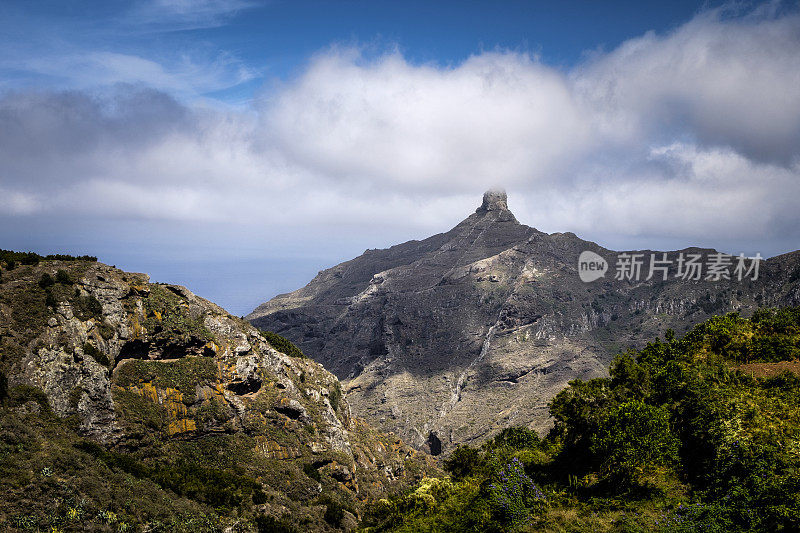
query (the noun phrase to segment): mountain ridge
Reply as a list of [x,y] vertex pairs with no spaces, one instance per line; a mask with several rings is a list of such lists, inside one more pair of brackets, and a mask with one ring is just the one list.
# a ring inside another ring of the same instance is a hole
[[[460,443],[482,441],[508,425],[523,424],[543,432],[549,423],[545,403],[571,379],[603,376],[613,354],[672,328],[680,332],[714,312],[754,309],[759,306],[796,304],[800,298],[796,280],[788,279],[800,266],[800,253],[792,252],[761,262],[761,279],[707,281],[614,279],[613,271],[592,284],[579,281],[576,262],[582,250],[596,252],[614,268],[613,251],[569,233],[547,234],[519,223],[507,207],[507,198],[503,192],[488,191],[476,211],[449,231],[382,250],[369,250],[360,256],[319,273],[307,286],[264,303],[245,318],[258,326],[286,336],[342,379],[358,413],[385,430],[397,431],[407,441],[424,449],[449,449]],[[701,253],[710,257],[716,250],[689,248],[666,253]],[[650,250],[628,251],[644,255],[642,279],[646,276]]]

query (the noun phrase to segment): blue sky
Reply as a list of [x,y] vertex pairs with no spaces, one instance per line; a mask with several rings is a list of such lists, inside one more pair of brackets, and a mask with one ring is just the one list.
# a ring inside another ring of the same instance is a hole
[[[170,65],[188,57],[200,62],[222,62],[229,68],[224,79],[216,79],[206,87],[199,84],[182,96],[211,98],[230,103],[244,104],[266,85],[301,73],[310,56],[332,45],[359,46],[377,54],[393,49],[399,49],[407,60],[418,63],[457,64],[484,50],[506,49],[538,55],[545,64],[569,68],[594,51],[614,48],[625,40],[649,31],[666,32],[686,22],[699,12],[723,3],[690,1],[652,2],[621,1],[610,3],[591,1],[570,2],[380,1],[276,1],[227,0],[118,2],[114,1],[80,2],[13,0],[0,5],[0,26],[7,48],[30,59],[62,56],[66,50],[124,54]],[[27,71],[24,66],[2,70],[6,86],[61,88],[95,83],[96,78],[80,70],[52,75]]]
[[476,208],[485,189],[500,185],[509,190],[509,204],[521,221],[545,231],[571,231],[611,248],[673,249],[694,244],[768,256],[800,248],[800,19],[797,2],[738,3],[696,2],[262,2],[245,0],[143,0],[136,2],[7,1],[0,4],[0,247],[51,252],[91,253],[126,270],[149,272],[155,280],[179,283],[241,315],[275,294],[299,287],[320,270],[364,251],[447,230]]

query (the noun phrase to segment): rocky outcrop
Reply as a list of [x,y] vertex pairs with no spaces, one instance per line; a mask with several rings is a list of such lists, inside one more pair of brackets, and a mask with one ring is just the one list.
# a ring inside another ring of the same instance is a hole
[[180,286],[149,283],[147,275],[127,273],[100,263],[84,261],[44,261],[3,271],[0,286],[0,369],[15,400],[10,416],[37,416],[43,394],[46,408],[82,437],[101,444],[109,453],[128,453],[144,464],[134,472],[149,472],[147,465],[161,461],[200,461],[198,468],[216,468],[217,459],[207,465],[194,453],[193,443],[204,442],[206,453],[236,456],[235,470],[254,480],[266,495],[239,513],[262,512],[292,522],[300,515],[308,524],[323,523],[324,510],[314,498],[333,498],[357,515],[360,502],[406,486],[432,468],[430,459],[403,444],[395,437],[378,433],[354,418],[337,378],[310,359],[289,356],[274,349],[254,326]]
[[[647,279],[651,253],[662,259],[662,252],[636,251],[644,259],[639,279],[615,279],[617,253],[568,233],[547,234],[519,223],[507,207],[507,199],[503,191],[488,191],[477,211],[450,231],[419,241],[412,241],[383,250],[369,250],[361,256],[319,273],[307,286],[264,303],[247,317],[253,324],[285,336],[341,378],[356,413],[384,430],[396,432],[406,441],[431,452],[445,452],[460,443],[480,442],[508,425],[525,425],[543,432],[549,427],[547,402],[571,380],[603,376],[614,353],[637,346],[671,329],[679,333],[711,315],[736,310],[747,312],[761,305],[800,304],[800,253],[796,252],[761,262],[759,279],[685,280],[674,276],[676,265],[665,281],[658,273]],[[585,284],[578,275],[578,256],[585,251],[595,252],[609,264],[605,277]],[[710,256],[715,250],[692,249],[668,252],[674,261],[680,253]]]

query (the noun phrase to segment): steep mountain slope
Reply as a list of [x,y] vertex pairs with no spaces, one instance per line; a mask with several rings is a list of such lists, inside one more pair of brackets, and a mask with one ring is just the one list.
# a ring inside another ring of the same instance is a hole
[[396,436],[380,434],[352,416],[337,378],[309,359],[289,356],[274,349],[258,329],[180,286],[151,284],[145,274],[131,274],[88,260],[56,261],[28,257],[30,265],[0,260],[0,415],[1,419],[0,524],[2,528],[85,530],[214,530],[235,524],[238,531],[297,526],[304,530],[329,530],[353,526],[364,501],[399,490],[432,469],[429,458],[405,446]]
[[383,531],[408,532],[517,531],[544,533],[583,533],[794,532],[800,530],[800,365],[800,308],[760,309],[748,320],[735,313],[712,318],[696,326],[681,339],[671,333],[648,344],[644,349],[620,354],[610,366],[610,377],[572,382],[554,398],[549,407],[556,423],[544,440],[527,428],[507,428],[477,449],[462,445],[443,462],[451,477],[425,479],[414,491],[374,502],[363,521],[369,533]]
[[[448,232],[420,241],[413,241],[384,250],[369,250],[361,256],[322,272],[305,287],[262,304],[247,319],[259,327],[285,335],[342,379],[356,412],[383,429],[397,431],[405,441],[437,453],[460,443],[482,441],[506,426],[521,424],[543,431],[550,423],[546,403],[572,379],[603,376],[614,353],[631,345],[637,346],[670,328],[682,333],[689,325],[719,312],[800,303],[800,253],[796,252],[761,262],[758,279],[686,280],[674,276],[674,269],[664,281],[658,275],[646,281],[651,251],[639,251],[644,257],[641,279],[614,279],[617,253],[568,233],[547,234],[520,224],[508,209],[505,193],[489,191],[474,214]],[[604,278],[586,284],[578,276],[578,258],[582,251],[592,251],[607,260],[610,270]],[[674,261],[679,252],[701,254],[705,261],[714,250],[687,249],[668,253]]]

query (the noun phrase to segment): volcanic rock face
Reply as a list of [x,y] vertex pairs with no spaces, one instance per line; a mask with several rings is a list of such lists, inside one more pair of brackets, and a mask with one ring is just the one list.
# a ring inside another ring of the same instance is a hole
[[479,212],[494,211],[503,211],[508,212],[507,195],[504,190],[489,190],[484,195],[482,205],[478,210]]
[[[0,415],[10,420],[22,417],[22,424],[38,424],[36,416],[46,410],[56,416],[45,423],[64,426],[112,451],[133,451],[145,464],[184,453],[195,461],[191,443],[203,441],[211,463],[215,455],[237,454],[236,471],[247,471],[274,503],[259,511],[289,520],[307,520],[316,529],[324,521],[314,499],[324,490],[357,510],[360,501],[405,487],[427,471],[428,458],[404,445],[396,436],[381,434],[350,415],[350,409],[337,378],[312,360],[288,356],[274,349],[255,327],[181,286],[150,284],[147,275],[127,273],[102,264],[85,261],[44,261],[36,265],[19,265],[11,271],[4,265],[0,286]],[[9,496],[8,505],[23,501]]]
[[[800,253],[796,252],[761,262],[759,280],[686,280],[675,277],[675,266],[665,281],[659,273],[646,281],[651,251],[638,251],[645,257],[640,279],[614,279],[617,253],[568,233],[547,234],[519,223],[508,209],[504,191],[488,191],[476,212],[447,233],[381,250],[369,250],[361,256],[319,273],[307,286],[261,305],[248,318],[254,325],[284,335],[342,379],[355,412],[382,428],[397,431],[406,441],[432,452],[445,452],[460,443],[480,442],[508,425],[525,425],[543,432],[549,426],[547,402],[572,379],[603,376],[614,354],[665,333],[669,327],[679,333],[710,315],[768,305],[799,303]],[[610,271],[598,281],[583,283],[578,276],[578,258],[582,251],[592,251],[608,261]],[[679,254],[701,253],[706,259],[714,250],[687,249],[668,253],[673,262]]]

